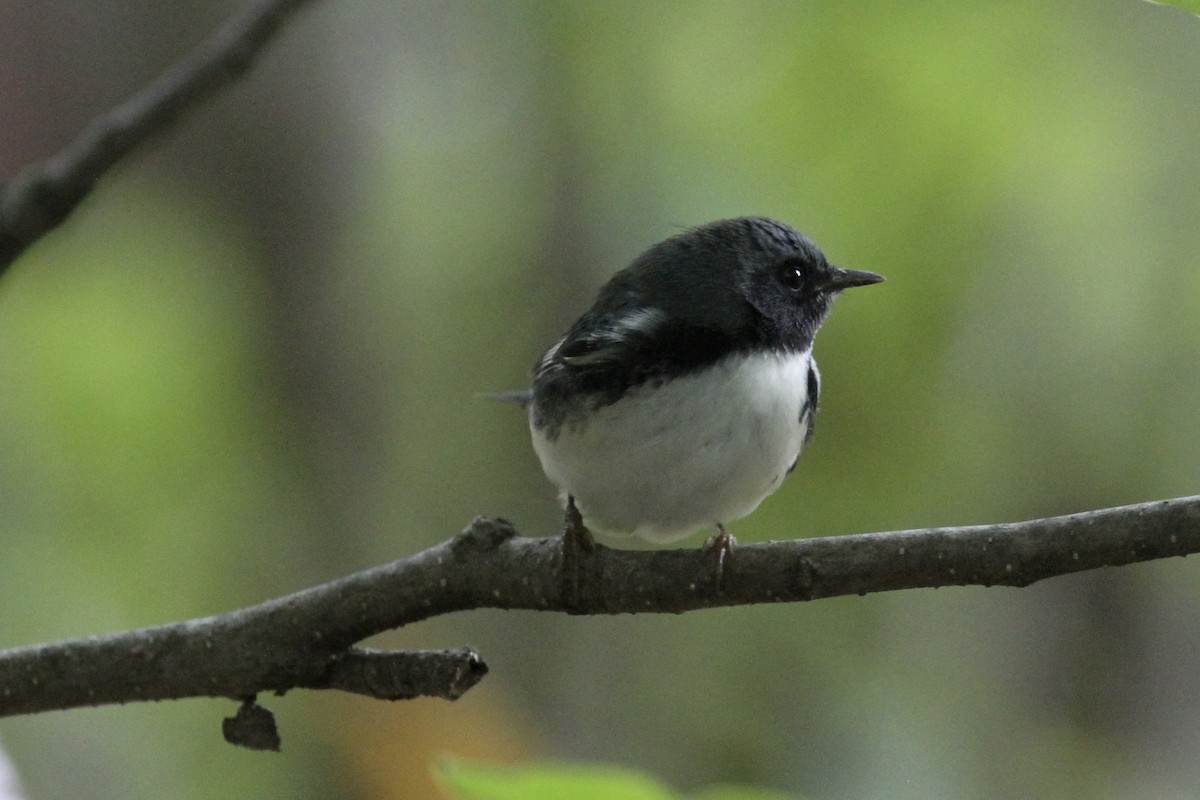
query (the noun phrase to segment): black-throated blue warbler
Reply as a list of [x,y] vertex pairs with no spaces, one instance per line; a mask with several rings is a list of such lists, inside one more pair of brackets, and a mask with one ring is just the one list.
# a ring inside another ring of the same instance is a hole
[[812,433],[821,380],[812,354],[813,340],[834,299],[844,289],[884,281],[880,274],[834,267],[808,238],[788,225],[758,216],[707,223],[655,244],[607,282],[594,303],[535,364],[528,408],[533,444],[545,472],[568,504],[568,536],[575,507],[587,528],[601,533],[635,535],[658,543],[677,540],[702,529],[717,529],[721,547],[731,546],[723,524],[748,515],[783,482]]

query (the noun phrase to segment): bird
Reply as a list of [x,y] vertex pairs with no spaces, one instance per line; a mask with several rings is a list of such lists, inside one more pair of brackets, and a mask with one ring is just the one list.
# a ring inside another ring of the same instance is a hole
[[707,529],[716,532],[705,544],[726,554],[734,541],[724,526],[748,515],[783,483],[813,433],[821,382],[812,352],[814,339],[836,296],[845,289],[882,282],[881,274],[832,266],[811,239],[787,224],[764,217],[741,217],[702,224],[654,244],[604,284],[591,307],[537,360],[532,370],[532,391],[523,395],[533,447],[546,475],[558,488],[567,510],[566,535],[587,536],[585,550],[594,546],[589,533],[637,537],[662,545]]

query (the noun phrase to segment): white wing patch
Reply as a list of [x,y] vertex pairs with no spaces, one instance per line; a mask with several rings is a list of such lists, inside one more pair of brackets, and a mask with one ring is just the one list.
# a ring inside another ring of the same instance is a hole
[[[572,365],[583,365],[608,359],[612,349],[637,335],[644,335],[649,333],[666,319],[665,311],[655,308],[639,308],[615,320],[610,324],[582,338],[590,347],[587,352],[576,355],[567,356],[562,359],[565,363]],[[560,341],[547,355],[547,359],[552,358],[564,342]]]
[[648,333],[661,324],[666,318],[665,312],[657,308],[649,307],[635,310],[614,322],[610,329],[613,339],[621,339],[632,333]]

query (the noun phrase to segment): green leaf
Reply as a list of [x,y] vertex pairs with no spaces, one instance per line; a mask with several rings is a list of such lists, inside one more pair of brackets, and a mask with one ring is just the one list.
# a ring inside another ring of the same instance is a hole
[[434,775],[449,796],[458,800],[561,800],[568,797],[572,800],[680,800],[677,796],[655,779],[641,772],[610,766],[544,763],[520,767],[505,767],[470,763],[445,757],[434,765]]

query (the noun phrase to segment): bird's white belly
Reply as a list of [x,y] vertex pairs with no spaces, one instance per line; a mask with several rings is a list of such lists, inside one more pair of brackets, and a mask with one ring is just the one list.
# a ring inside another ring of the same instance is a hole
[[655,387],[652,382],[637,388],[615,403],[591,412],[583,425],[564,424],[553,441],[534,428],[533,443],[547,476],[566,494],[573,495],[588,527],[606,533],[633,534],[662,543],[681,538],[697,530],[745,517],[780,484],[801,450],[806,430],[799,417],[805,402],[811,352],[796,354],[734,355],[703,371],[671,380]]

